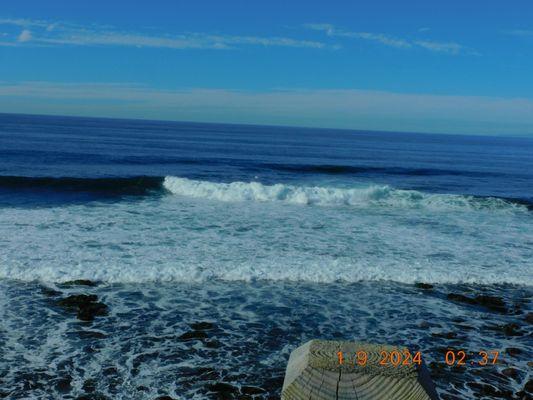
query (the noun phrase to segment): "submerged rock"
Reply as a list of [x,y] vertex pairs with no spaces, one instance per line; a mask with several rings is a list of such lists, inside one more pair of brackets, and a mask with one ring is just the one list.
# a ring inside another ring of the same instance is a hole
[[249,386],[245,386],[241,387],[241,393],[243,394],[250,395],[254,395],[261,394],[265,393],[265,390],[261,388],[257,387]]
[[488,309],[494,311],[502,313],[509,313],[508,307],[501,297],[492,296],[483,294],[472,297],[466,296],[462,294],[456,293],[449,293],[446,297],[450,300],[471,305],[477,305]]
[[85,392],[90,393],[95,392],[97,385],[96,379],[90,378],[86,380],[85,380],[82,387]]
[[497,311],[504,313],[508,311],[507,307],[505,303],[501,297],[498,297],[486,295],[478,295],[475,299],[476,303],[492,310]]
[[84,279],[81,279],[77,280],[69,281],[58,284],[59,287],[68,288],[68,287],[79,286],[85,286],[94,287],[98,285],[99,284],[95,282],[90,280]]
[[455,293],[451,293],[447,295],[447,299],[454,301],[468,304],[473,305],[477,304],[476,300],[467,296],[460,294]]
[[81,294],[79,295],[71,295],[58,301],[58,305],[67,308],[78,308],[90,303],[95,302],[99,299],[96,295],[87,295]]
[[512,347],[510,347],[506,349],[505,352],[512,357],[515,357],[521,354],[522,352],[522,350],[518,348]]
[[68,377],[62,378],[57,381],[55,385],[57,391],[64,394],[70,392],[72,388],[71,383],[72,379],[69,375]]
[[517,369],[513,368],[507,368],[501,371],[502,375],[515,379],[519,376],[519,372]]
[[102,316],[107,315],[108,311],[107,305],[96,301],[99,299],[96,295],[88,295],[80,294],[78,295],[71,295],[58,301],[57,304],[62,307],[66,308],[68,310],[75,310],[77,313],[77,318],[84,321],[92,321],[97,316]]
[[203,331],[190,331],[181,335],[179,338],[180,341],[185,341],[203,339],[207,338],[207,334]]
[[43,286],[41,289],[41,291],[45,296],[50,297],[57,297],[63,294],[62,293],[62,292],[56,290],[48,287]]
[[503,332],[506,336],[521,336],[524,334],[521,330],[519,325],[515,323],[509,323],[509,324],[493,326],[489,327],[489,329]]
[[433,285],[425,283],[418,282],[413,285],[417,288],[427,290],[433,289],[434,287]]
[[209,322],[196,322],[198,323],[194,323],[190,324],[190,327],[194,330],[210,330],[215,328],[215,326],[213,323]]
[[80,338],[85,339],[104,339],[108,336],[103,333],[96,331],[92,331],[88,330],[90,331],[78,331],[77,333]]
[[76,398],[76,400],[110,400],[110,398],[100,393],[92,393],[90,394],[82,395]]
[[435,333],[432,333],[432,336],[435,337],[443,338],[448,339],[453,339],[457,338],[458,334],[455,332],[439,332]]
[[97,316],[104,316],[108,314],[108,309],[107,305],[97,302],[93,302],[95,303],[90,303],[83,306],[79,307],[77,314],[77,318],[84,321],[92,321]]
[[239,392],[238,388],[228,383],[223,382],[220,382],[206,386],[211,392],[222,393],[237,393]]
[[484,396],[492,396],[498,398],[508,399],[512,398],[512,392],[505,390],[500,390],[493,386],[488,384],[476,382],[469,382],[468,385],[473,391],[479,395]]
[[215,339],[209,339],[211,340],[206,340],[204,341],[204,345],[208,348],[212,348],[212,349],[221,347],[221,342]]

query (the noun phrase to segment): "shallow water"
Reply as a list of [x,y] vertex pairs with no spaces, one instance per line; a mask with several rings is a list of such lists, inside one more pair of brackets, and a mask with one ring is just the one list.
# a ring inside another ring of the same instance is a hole
[[[209,388],[217,382],[228,382],[237,388],[248,386],[261,388],[263,393],[256,398],[278,398],[289,354],[295,347],[313,338],[345,339],[405,345],[414,352],[420,350],[444,399],[474,398],[473,382],[495,385],[501,391],[518,392],[527,380],[527,363],[533,355],[531,344],[531,327],[524,322],[524,307],[533,295],[532,290],[518,287],[476,287],[439,285],[432,290],[417,289],[411,285],[372,282],[347,284],[339,283],[322,284],[279,282],[260,282],[248,283],[215,281],[199,284],[126,284],[104,285],[94,288],[79,287],[59,288],[63,295],[56,297],[47,295],[40,284],[3,281],[1,285],[2,323],[0,333],[1,346],[0,381],[5,392],[11,393],[9,398],[48,398],[52,396],[70,398],[97,391],[114,399],[149,399],[163,394],[185,399],[218,398]],[[73,293],[94,293],[111,308],[109,315],[84,323],[56,304],[58,298]],[[448,292],[484,293],[502,297],[513,312],[502,314],[481,307],[452,302],[446,298]],[[466,360],[479,361],[479,351],[500,351],[498,365],[450,367],[445,364],[445,352],[450,348],[474,354]],[[182,335],[193,330],[190,326],[201,321],[213,324],[205,330],[205,338],[184,340]],[[519,323],[517,336],[507,336],[500,327],[510,323]],[[500,372],[509,366],[521,371],[516,379],[507,378]],[[509,347],[521,349],[521,354],[511,356],[506,351]]]

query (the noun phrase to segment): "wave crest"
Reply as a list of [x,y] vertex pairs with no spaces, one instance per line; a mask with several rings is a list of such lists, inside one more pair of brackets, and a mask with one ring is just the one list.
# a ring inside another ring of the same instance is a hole
[[311,186],[298,186],[283,184],[265,185],[258,182],[243,182],[221,183],[168,176],[164,180],[163,185],[165,189],[176,195],[189,197],[231,202],[253,201],[258,202],[276,202],[305,205],[367,207],[375,206],[409,208],[425,208],[439,210],[501,210],[528,211],[525,206],[494,197],[481,197],[447,194],[429,194],[414,190],[405,190],[395,189],[387,185],[375,185],[367,187],[347,188]]

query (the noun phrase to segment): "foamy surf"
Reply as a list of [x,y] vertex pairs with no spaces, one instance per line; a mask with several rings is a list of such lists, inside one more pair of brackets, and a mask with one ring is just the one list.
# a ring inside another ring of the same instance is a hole
[[346,188],[322,186],[298,186],[283,184],[266,185],[259,182],[240,182],[222,183],[187,179],[179,177],[166,176],[163,183],[164,188],[175,195],[229,202],[277,202],[302,205],[366,207],[376,206],[402,208],[420,208],[438,210],[477,210],[528,211],[525,206],[494,197],[488,197],[484,198],[471,196],[447,194],[429,194],[414,190],[406,190],[396,189],[386,185],[374,185],[366,187]]
[[[439,212],[423,207],[368,208],[371,201],[381,201],[373,189],[351,191],[366,199],[360,201],[361,207],[340,207],[286,206],[287,198],[296,187],[280,185],[286,191],[279,193],[271,187],[258,184],[219,184],[177,179],[178,187],[193,195],[148,196],[123,201],[65,205],[60,207],[14,208],[0,214],[0,278],[27,281],[61,282],[83,278],[111,283],[240,281],[284,281],[317,283],[375,281],[448,283],[507,284],[533,285],[531,270],[531,234],[530,213],[496,212]],[[312,188],[308,191],[324,204],[336,204],[327,195],[330,191],[346,195],[346,191],[330,189],[316,192]],[[382,196],[390,203],[397,193],[389,188]]]

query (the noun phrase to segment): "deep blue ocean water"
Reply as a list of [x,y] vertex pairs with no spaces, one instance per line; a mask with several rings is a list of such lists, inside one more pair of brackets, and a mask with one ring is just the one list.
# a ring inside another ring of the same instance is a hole
[[[279,397],[286,359],[293,348],[313,337],[354,339],[399,344],[423,349],[433,367],[434,379],[445,398],[471,398],[477,391],[475,383],[490,383],[500,391],[518,392],[529,378],[523,371],[516,379],[500,378],[502,369],[512,366],[524,371],[531,355],[531,327],[522,323],[530,305],[533,271],[533,138],[465,136],[167,122],[11,115],[0,114],[0,328],[0,395],[15,398],[71,398],[95,392],[114,398],[152,398],[161,393],[180,398],[212,398],[211,383],[220,381],[261,387],[266,391],[256,398]],[[449,345],[474,352],[490,348],[518,347],[523,353],[496,367],[439,374],[440,350]],[[111,314],[87,325],[62,312],[40,291],[44,286],[65,293],[94,292],[110,306]],[[477,306],[448,301],[451,292],[500,296],[512,312],[502,314]],[[198,321],[208,321],[216,326],[208,335],[217,345],[179,340]],[[84,279],[101,282],[97,288],[65,288],[61,282]],[[517,324],[519,334],[508,336],[503,325]],[[434,284],[432,291],[417,290],[416,281]],[[91,392],[86,386],[91,379],[96,382]]]

